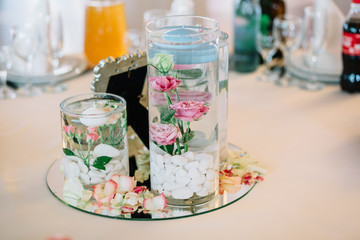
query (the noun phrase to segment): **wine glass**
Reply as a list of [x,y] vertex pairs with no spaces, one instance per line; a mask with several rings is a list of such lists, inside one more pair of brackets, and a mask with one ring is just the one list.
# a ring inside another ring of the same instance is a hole
[[33,61],[39,49],[40,41],[40,37],[38,25],[31,23],[26,24],[14,27],[11,30],[11,34],[12,46],[14,53],[26,63],[26,81],[25,85],[18,90],[18,94],[22,96],[33,97],[31,96],[36,96],[41,94],[41,89],[32,85],[30,76],[31,74]]
[[45,24],[44,29],[45,37],[47,41],[47,47],[48,53],[50,57],[53,77],[51,78],[50,83],[45,89],[46,92],[61,92],[67,89],[66,84],[57,82],[56,80],[56,76],[59,75],[58,71],[61,66],[61,62],[63,45],[63,25],[62,18],[59,12],[51,12],[50,14],[43,16],[43,21]]
[[307,82],[299,87],[308,90],[313,90],[313,91],[322,89],[325,85],[322,83],[318,82],[318,77],[316,73],[318,62],[318,57],[320,53],[324,48],[327,35],[326,25],[326,15],[322,12],[318,11],[312,6],[304,8],[303,36],[303,48],[307,51],[310,62],[311,75]]
[[12,99],[16,97],[16,92],[11,89],[7,86],[7,76],[12,64],[12,49],[8,46],[2,46],[0,50],[0,79],[1,83],[0,90],[0,99],[5,99],[9,98]]
[[264,60],[265,69],[262,73],[258,78],[260,80],[264,80],[265,77],[265,81],[272,82],[278,79],[279,75],[276,73],[271,71],[270,66],[270,64],[276,52],[276,47],[274,39],[272,32],[267,29],[262,28],[259,32],[257,36],[258,38],[258,45],[260,52],[261,55]]
[[273,34],[276,44],[278,44],[280,48],[285,54],[285,64],[286,70],[284,75],[276,81],[276,84],[282,86],[289,86],[294,85],[297,81],[293,79],[290,74],[289,69],[291,66],[291,56],[292,52],[298,48],[301,42],[301,33],[302,21],[300,17],[293,15],[289,14],[285,14],[279,16],[274,19],[273,26]]

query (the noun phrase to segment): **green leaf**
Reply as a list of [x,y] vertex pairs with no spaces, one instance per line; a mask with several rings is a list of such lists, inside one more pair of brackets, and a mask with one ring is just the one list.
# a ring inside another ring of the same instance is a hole
[[162,111],[160,116],[161,120],[161,121],[166,122],[170,121],[171,119],[174,115],[176,111],[177,110],[165,110],[163,111]]
[[98,157],[95,161],[94,160],[93,167],[103,170],[105,170],[105,165],[110,162],[110,160],[113,158],[106,156],[102,156]]
[[63,148],[63,151],[66,156],[75,156],[75,153],[71,150],[67,148]]

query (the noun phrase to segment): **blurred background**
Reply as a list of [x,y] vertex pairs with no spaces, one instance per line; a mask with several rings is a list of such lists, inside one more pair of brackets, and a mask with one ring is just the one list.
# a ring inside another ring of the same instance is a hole
[[[83,52],[84,44],[84,36],[85,8],[86,0],[60,0],[62,1],[51,0],[50,4],[62,14],[64,25],[64,43],[63,50],[64,54],[77,53]],[[0,0],[0,45],[5,44],[7,34],[11,26],[21,24],[34,16],[44,9],[44,0]],[[195,14],[215,18],[219,20],[221,29],[229,34],[230,52],[233,48],[232,40],[233,34],[233,0],[195,0]],[[172,0],[124,0],[126,13],[127,25],[128,29],[135,29],[142,31],[144,27],[143,22],[143,16],[145,11],[151,9],[171,9]],[[286,0],[287,13],[297,13],[301,14],[305,6],[312,4],[315,0]],[[350,7],[350,0],[334,0],[345,15]]]

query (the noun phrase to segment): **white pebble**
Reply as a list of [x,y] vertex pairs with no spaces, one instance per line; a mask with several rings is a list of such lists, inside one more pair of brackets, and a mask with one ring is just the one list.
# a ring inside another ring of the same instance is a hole
[[176,175],[176,182],[179,183],[184,184],[188,184],[191,180],[191,178],[190,178],[185,174],[184,176]]
[[210,169],[209,168],[206,172],[206,180],[209,181],[213,180],[215,177],[215,175],[214,170]]
[[172,155],[171,160],[173,164],[181,166],[186,164],[188,161],[188,159],[184,157],[177,155],[174,156],[173,157]]
[[[119,173],[115,171],[111,171],[106,175],[105,180],[107,181],[115,174]],[[121,175],[120,173],[119,175]]]
[[203,187],[200,191],[196,192],[197,195],[201,197],[207,196],[208,195],[208,191],[204,188]]
[[213,181],[206,181],[203,185],[206,190],[207,188],[207,191],[211,193],[215,191],[215,182]]
[[122,163],[119,161],[117,161],[113,163],[113,170],[112,168],[113,171],[122,169],[123,167]]
[[88,175],[84,173],[80,173],[80,178],[84,183],[85,185],[89,185],[90,183],[90,179]]
[[78,159],[77,162],[77,163],[79,167],[81,172],[86,173],[89,171],[88,167],[85,165],[82,159]]
[[204,177],[206,176],[202,175],[201,176],[197,178],[193,178],[190,183],[191,185],[195,185],[202,184],[204,183],[206,178]]
[[177,183],[172,184],[168,182],[165,182],[162,186],[163,189],[169,191],[171,191],[178,188],[182,188],[185,187],[185,184]]
[[107,156],[113,158],[117,157],[121,155],[121,152],[117,149],[112,146],[105,144],[98,144],[94,149],[93,154],[99,157],[102,156]]
[[91,184],[97,184],[105,182],[104,181],[104,179],[103,178],[99,178],[95,177],[96,178],[91,178],[90,183]]
[[194,161],[195,160],[194,155],[194,153],[190,151],[187,152],[181,155],[186,158],[190,161]]
[[194,162],[189,162],[183,167],[187,170],[188,170],[192,168],[198,168],[199,166],[199,162],[197,161],[192,161]]
[[80,170],[79,166],[75,163],[74,162],[70,162],[70,163],[65,165],[64,167],[64,171],[65,177],[69,179],[70,178],[78,178],[80,174]]
[[162,155],[158,154],[156,154],[155,159],[156,166],[157,164],[160,168],[163,167],[164,164]]
[[189,169],[187,176],[191,178],[191,179],[195,179],[203,177],[202,176],[201,172],[196,168],[193,168]]
[[190,185],[188,185],[189,189],[193,192],[197,192],[201,190],[202,189],[202,185],[201,184],[195,185],[188,184]]
[[88,173],[89,177],[92,178],[105,178],[106,176],[106,174],[104,173],[99,172],[101,171],[95,170],[90,170]]
[[105,165],[105,170],[106,168],[105,172],[108,173],[114,168],[114,167],[113,163],[112,165],[110,161],[109,163]]
[[212,168],[213,165],[212,160],[214,159],[205,158],[203,159],[201,159],[200,162],[199,168],[203,170],[205,170],[209,168]]
[[212,168],[214,165],[213,160],[214,162],[214,158],[213,156],[209,154],[202,153],[197,155],[196,154],[195,159],[198,161],[200,161],[200,165],[199,168],[201,169],[205,169]]
[[172,197],[175,199],[187,199],[193,196],[193,192],[187,187],[183,187],[185,188],[179,188],[172,191]]
[[94,108],[92,107],[87,109],[81,113],[85,115],[85,116],[80,118],[80,122],[84,125],[90,127],[94,127],[101,126],[107,123],[109,119],[108,117],[100,117],[95,115],[101,114],[105,114],[106,112],[105,110],[98,108]]

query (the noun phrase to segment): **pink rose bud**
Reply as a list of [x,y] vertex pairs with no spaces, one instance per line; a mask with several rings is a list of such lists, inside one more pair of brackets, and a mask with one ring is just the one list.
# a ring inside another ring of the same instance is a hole
[[150,86],[155,90],[161,92],[169,92],[173,90],[178,87],[181,83],[181,81],[176,78],[169,76],[158,76],[156,77],[150,77],[148,78]]
[[209,108],[204,105],[203,102],[193,101],[182,101],[170,105],[170,109],[176,110],[174,117],[184,121],[188,121],[189,122],[197,120],[203,116],[207,111],[208,113]]
[[170,124],[150,123],[149,131],[150,139],[161,145],[169,145],[173,144],[176,140],[180,131],[177,127],[171,124]]
[[75,127],[71,125],[67,125],[69,126],[63,126],[63,130],[65,131],[67,135],[70,135],[70,133],[74,134],[75,131]]

